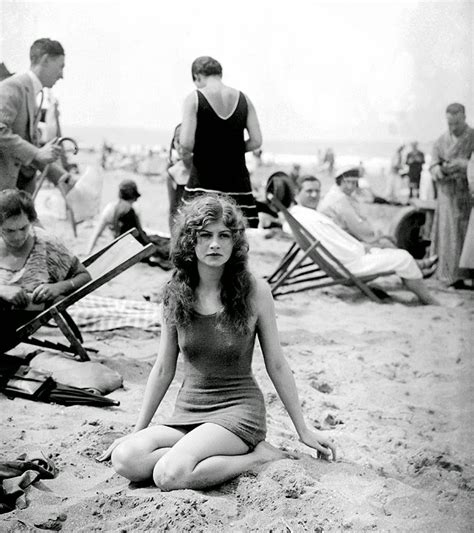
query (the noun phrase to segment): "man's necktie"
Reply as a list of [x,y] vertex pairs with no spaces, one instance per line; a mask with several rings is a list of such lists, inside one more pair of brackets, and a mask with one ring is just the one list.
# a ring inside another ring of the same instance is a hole
[[[36,106],[34,118],[34,137],[33,142],[36,146],[38,143],[39,134],[38,129],[38,124],[40,120],[42,110],[42,106],[44,98],[44,92],[42,88],[39,94],[38,92],[38,94],[36,100]],[[38,95],[40,95],[39,97],[38,99]],[[39,99],[39,103],[38,105],[38,101]]]
[[[44,93],[43,89],[41,89],[36,98],[36,109],[34,118],[34,122],[35,126],[36,126],[40,119],[42,109],[42,105],[44,100]],[[38,95],[40,95],[39,97],[38,99]],[[39,99],[39,104],[38,102]]]

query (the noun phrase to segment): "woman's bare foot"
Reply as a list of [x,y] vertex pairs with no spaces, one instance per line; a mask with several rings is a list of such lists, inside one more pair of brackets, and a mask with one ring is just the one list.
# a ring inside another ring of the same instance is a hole
[[289,454],[273,446],[265,441],[261,441],[255,448],[254,453],[256,454],[260,464],[262,465],[268,462],[289,458],[290,456]]

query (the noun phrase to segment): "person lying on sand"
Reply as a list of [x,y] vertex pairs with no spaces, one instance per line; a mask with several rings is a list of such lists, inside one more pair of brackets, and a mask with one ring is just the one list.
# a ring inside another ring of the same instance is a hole
[[[267,282],[253,277],[247,267],[248,249],[242,213],[227,199],[214,195],[197,198],[183,209],[177,222],[172,248],[173,274],[164,291],[164,316],[158,356],[147,382],[142,407],[133,432],[114,441],[97,459],[103,461],[111,457],[113,467],[117,473],[134,482],[152,478],[156,486],[164,490],[191,488],[201,489],[222,483],[268,462],[288,457],[285,453],[266,442],[266,420],[264,398],[252,374],[251,365],[256,335],[259,340],[268,373],[291,418],[301,441],[329,460],[336,460],[336,445],[320,431],[309,428],[303,417],[294,378],[279,344],[273,299]],[[173,416],[159,425],[148,426],[175,376],[178,355],[181,351],[184,358],[184,380],[177,397]]]
[[357,276],[364,276],[392,270],[401,278],[406,288],[415,294],[424,305],[439,305],[438,301],[431,295],[423,279],[422,273],[415,260],[406,250],[375,247],[361,242],[342,229],[326,216],[316,211],[320,199],[321,185],[319,179],[311,175],[304,175],[299,180],[296,198],[297,204],[290,209],[291,214],[341,262],[351,273]]
[[[356,239],[376,248],[386,248],[399,249],[392,237],[375,230],[370,220],[362,213],[359,202],[354,196],[359,187],[360,173],[359,168],[353,167],[336,173],[335,183],[326,194],[318,206],[318,211],[329,218],[345,231]],[[429,277],[436,271],[438,257],[434,255],[427,258],[416,260],[417,264],[422,271],[424,278]]]

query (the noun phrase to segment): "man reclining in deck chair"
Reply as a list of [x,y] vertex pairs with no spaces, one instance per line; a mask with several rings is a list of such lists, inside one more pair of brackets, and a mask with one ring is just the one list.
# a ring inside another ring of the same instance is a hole
[[[338,226],[358,240],[378,248],[399,248],[392,237],[375,230],[370,220],[361,211],[359,201],[354,197],[359,187],[360,171],[357,167],[352,167],[338,173],[335,178],[335,183],[325,195],[318,207],[319,212],[333,220]],[[418,259],[417,263],[425,278],[430,277],[435,272],[438,260],[437,255],[424,259]],[[414,254],[422,251],[423,256],[426,245],[416,240],[411,242],[411,248],[407,248]]]
[[32,198],[28,193],[14,189],[0,190],[0,319],[1,323],[0,350],[7,350],[17,327],[32,318],[45,307],[61,297],[74,291],[88,282],[92,278],[80,262],[58,239],[41,228],[33,225],[37,218]]
[[399,249],[382,249],[360,242],[336,225],[331,219],[316,211],[320,198],[321,186],[320,182],[315,176],[305,175],[298,179],[298,190],[295,198],[298,205],[292,207],[289,212],[344,265],[354,276],[365,276],[386,271],[394,271],[402,280],[407,289],[416,294],[423,304],[439,305],[438,301],[430,294],[424,282],[422,273],[415,260],[407,251]]

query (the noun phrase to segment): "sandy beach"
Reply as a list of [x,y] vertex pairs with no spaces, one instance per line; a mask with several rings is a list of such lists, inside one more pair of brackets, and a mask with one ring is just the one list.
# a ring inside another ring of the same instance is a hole
[[[40,450],[52,458],[60,472],[55,479],[43,481],[28,489],[28,508],[0,515],[0,532],[31,532],[41,530],[72,532],[186,531],[201,532],[328,532],[332,531],[455,532],[472,531],[474,520],[474,432],[473,293],[443,289],[434,279],[427,283],[442,303],[441,307],[415,305],[413,295],[403,290],[398,278],[383,278],[379,284],[404,303],[375,304],[351,289],[339,287],[284,296],[275,302],[282,347],[293,371],[307,421],[329,432],[338,444],[339,458],[333,464],[316,459],[316,454],[300,442],[267,374],[259,347],[254,354],[254,374],[264,393],[267,407],[268,439],[272,444],[297,455],[299,459],[284,459],[208,491],[181,490],[165,493],[150,485],[134,485],[115,474],[109,465],[94,460],[115,438],[131,430],[139,410],[147,376],[157,352],[160,333],[129,328],[85,334],[85,344],[99,350],[90,357],[118,371],[124,377],[124,386],[109,395],[120,401],[120,407],[104,408],[77,406],[66,407],[0,396],[0,456],[10,460],[25,452],[32,454]],[[145,225],[167,231],[167,199],[164,178],[132,176],[121,170],[105,174],[102,205],[116,197],[118,182],[125,177],[135,178],[142,194],[140,205]],[[139,263],[100,289],[98,295],[143,300],[144,295],[155,300],[169,273]],[[266,239],[262,231],[249,234],[251,267],[259,277],[270,273],[291,241],[281,237]],[[93,221],[80,223],[76,240],[67,221],[44,217],[44,227],[59,233],[80,257],[84,256]],[[153,420],[157,423],[171,409],[182,378],[182,365],[179,361],[176,378]]]

